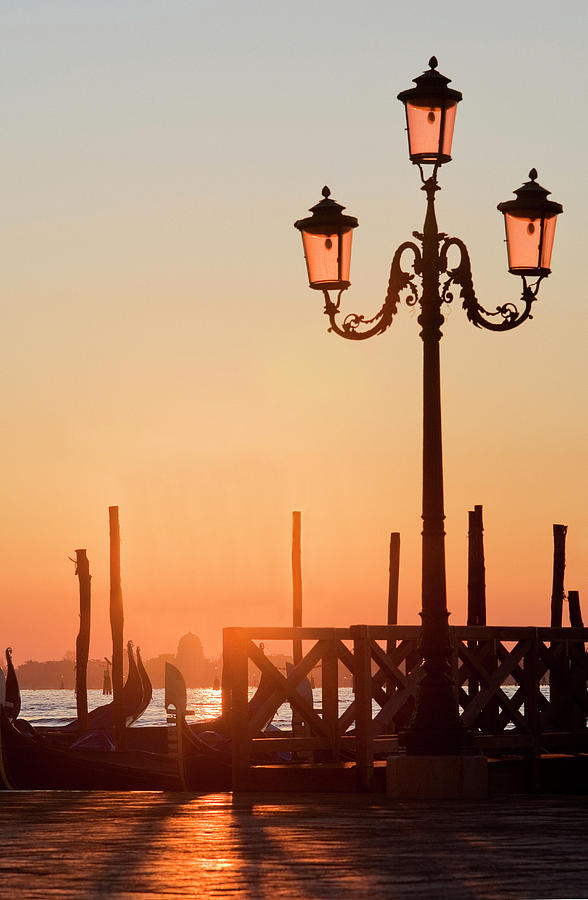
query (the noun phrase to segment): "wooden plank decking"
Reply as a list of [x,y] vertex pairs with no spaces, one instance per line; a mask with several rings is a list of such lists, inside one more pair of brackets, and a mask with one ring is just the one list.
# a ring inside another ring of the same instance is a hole
[[251,795],[234,798],[229,794],[203,796],[172,794],[37,793],[3,794],[0,810],[0,875],[4,896],[13,898],[178,897],[231,897],[288,900],[358,898],[429,898],[459,900],[495,900],[507,898],[588,898],[588,802],[575,797],[509,797],[474,803],[400,803],[373,796]]

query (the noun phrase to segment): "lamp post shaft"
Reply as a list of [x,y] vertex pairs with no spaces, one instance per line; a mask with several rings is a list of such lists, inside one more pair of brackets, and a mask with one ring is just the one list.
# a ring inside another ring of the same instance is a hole
[[457,752],[460,741],[457,700],[451,677],[450,657],[451,653],[446,593],[443,469],[441,411],[440,352],[441,326],[443,322],[439,284],[439,241],[443,236],[439,234],[434,208],[435,192],[439,188],[432,177],[424,185],[427,195],[427,210],[422,238],[422,291],[420,323],[423,343],[423,402],[422,563],[422,629],[421,646],[425,673],[417,694],[414,714],[409,727],[403,736],[407,753],[432,754]]

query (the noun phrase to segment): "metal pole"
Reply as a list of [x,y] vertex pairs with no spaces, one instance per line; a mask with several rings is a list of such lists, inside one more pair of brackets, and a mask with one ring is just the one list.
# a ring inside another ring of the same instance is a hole
[[402,737],[408,754],[450,754],[459,752],[460,734],[457,699],[451,676],[451,647],[446,600],[445,546],[441,410],[440,361],[439,345],[443,320],[439,287],[439,235],[435,213],[435,192],[439,189],[434,176],[424,184],[428,202],[423,234],[422,309],[419,321],[423,343],[423,414],[422,575],[422,626],[421,649],[424,660],[425,675],[418,689],[414,714],[408,729]]

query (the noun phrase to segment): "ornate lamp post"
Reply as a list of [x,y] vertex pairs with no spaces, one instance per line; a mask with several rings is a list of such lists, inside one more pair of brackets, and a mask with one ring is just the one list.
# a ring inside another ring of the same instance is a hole
[[[428,204],[422,233],[412,232],[418,243],[409,240],[398,247],[392,261],[387,293],[381,308],[371,319],[353,312],[342,316],[341,297],[350,284],[349,276],[352,233],[358,221],[342,213],[343,207],[331,199],[328,187],[322,188],[323,199],[311,209],[312,215],[295,223],[302,236],[310,287],[323,292],[330,330],[349,340],[364,340],[384,332],[390,325],[403,297],[409,306],[420,305],[419,321],[424,353],[423,384],[422,601],[422,630],[421,645],[425,674],[419,688],[413,718],[403,737],[407,754],[457,754],[464,741],[458,715],[457,693],[451,677],[450,656],[451,651],[446,592],[439,343],[442,335],[443,304],[452,302],[457,290],[467,317],[475,326],[497,331],[511,330],[529,318],[542,279],[548,276],[557,214],[562,213],[562,205],[546,199],[549,193],[537,183],[537,172],[532,168],[529,181],[514,192],[517,198],[497,205],[505,217],[509,271],[522,277],[522,295],[517,303],[507,302],[490,311],[481,306],[474,293],[468,251],[463,241],[438,231],[435,210],[435,194],[440,188],[436,177],[440,166],[451,160],[451,145],[457,105],[462,99],[461,93],[448,87],[450,80],[437,71],[437,60],[433,57],[426,72],[414,79],[416,86],[397,95],[405,105],[410,159],[418,167]],[[459,251],[459,264],[450,269],[447,254],[452,247]],[[412,255],[411,271],[404,269],[402,259]],[[329,292],[338,292],[335,300]]]

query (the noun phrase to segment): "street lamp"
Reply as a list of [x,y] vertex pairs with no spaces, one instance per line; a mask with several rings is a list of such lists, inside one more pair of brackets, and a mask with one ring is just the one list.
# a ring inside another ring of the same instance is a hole
[[[480,305],[474,293],[469,255],[464,241],[439,232],[435,212],[435,194],[440,188],[436,178],[439,167],[451,160],[451,145],[457,106],[463,95],[449,87],[449,79],[437,72],[437,60],[432,56],[428,70],[414,80],[416,86],[397,95],[405,106],[410,160],[418,166],[427,203],[423,232],[412,232],[419,244],[409,240],[398,247],[392,260],[388,288],[383,305],[371,319],[352,312],[341,317],[341,296],[350,284],[351,239],[358,220],[343,214],[343,207],[331,199],[328,187],[323,188],[323,200],[311,209],[312,215],[295,223],[302,236],[310,286],[323,292],[330,330],[349,340],[364,340],[384,332],[389,327],[403,297],[409,306],[419,305],[424,357],[423,380],[422,606],[421,649],[425,673],[418,690],[413,718],[402,737],[407,754],[459,754],[464,740],[459,721],[457,693],[451,674],[451,651],[446,592],[439,344],[442,334],[443,304],[452,302],[457,290],[468,318],[475,326],[506,332],[529,318],[541,281],[550,274],[550,261],[556,218],[563,206],[547,199],[549,193],[537,183],[537,172],[532,168],[528,182],[514,192],[517,198],[497,205],[505,217],[509,272],[522,277],[521,301],[504,303],[491,312]],[[453,247],[460,253],[456,267],[450,268],[447,255]],[[406,253],[412,256],[411,272],[401,262]],[[331,299],[330,291],[338,292],[336,299]]]

